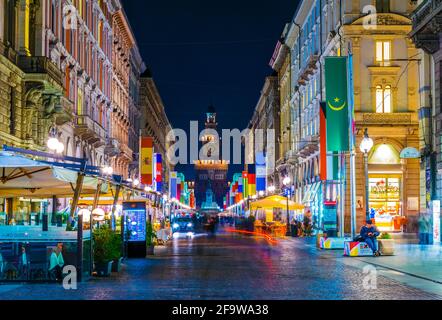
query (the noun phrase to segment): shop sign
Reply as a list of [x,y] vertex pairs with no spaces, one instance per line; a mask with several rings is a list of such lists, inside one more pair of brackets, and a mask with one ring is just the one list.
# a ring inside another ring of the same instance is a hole
[[440,244],[440,210],[441,212],[440,205],[440,200],[436,200],[432,201],[433,223],[433,243],[436,244]]
[[401,153],[400,154],[400,158],[403,159],[417,159],[421,157],[420,153],[416,148],[410,147],[406,147],[408,148],[403,149]]

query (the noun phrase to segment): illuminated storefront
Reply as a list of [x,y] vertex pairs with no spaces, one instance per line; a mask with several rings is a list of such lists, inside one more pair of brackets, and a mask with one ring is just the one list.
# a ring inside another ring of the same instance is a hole
[[400,232],[404,223],[403,202],[403,171],[399,153],[393,146],[386,144],[380,144],[375,147],[369,161],[369,196],[370,218],[374,220],[380,231],[395,232]]

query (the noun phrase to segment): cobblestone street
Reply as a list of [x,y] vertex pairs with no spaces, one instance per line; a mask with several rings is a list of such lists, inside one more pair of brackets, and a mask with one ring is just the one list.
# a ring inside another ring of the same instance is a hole
[[304,245],[304,239],[284,241],[272,246],[263,240],[225,234],[210,238],[201,237],[190,240],[176,240],[162,255],[147,259],[126,260],[123,273],[104,279],[94,279],[80,285],[78,290],[65,291],[60,285],[44,284],[0,285],[0,300],[26,299],[37,300],[58,299],[91,300],[112,299],[124,300],[143,299],[185,299],[241,299],[248,300],[274,299],[281,300],[304,299],[391,299],[395,300],[410,299],[438,299],[442,297],[416,289],[382,276],[377,277],[377,290],[363,290],[363,270],[343,263],[333,255],[319,253]]

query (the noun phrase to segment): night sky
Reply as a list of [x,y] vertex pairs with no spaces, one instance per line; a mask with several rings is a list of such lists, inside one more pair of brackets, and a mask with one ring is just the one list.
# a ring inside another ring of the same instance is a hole
[[[211,104],[215,105],[218,115],[219,128],[237,128],[241,130],[247,126],[257,102],[266,76],[273,73],[268,64],[285,24],[291,20],[297,7],[298,0],[275,0],[271,1],[243,0],[226,0],[220,1],[210,0],[165,0],[161,1],[123,0],[124,7],[137,40],[143,59],[151,71],[164,103],[168,117],[173,127],[188,130],[190,120],[199,120],[201,130],[207,108]],[[184,172],[187,178],[193,178],[193,166],[178,166],[178,170]],[[230,170],[230,175],[242,169],[237,166]]]

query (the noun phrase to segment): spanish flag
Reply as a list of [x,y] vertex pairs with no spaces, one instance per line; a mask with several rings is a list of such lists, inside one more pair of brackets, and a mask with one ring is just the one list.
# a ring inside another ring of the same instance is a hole
[[141,137],[140,146],[140,165],[141,183],[150,187],[153,183],[153,137]]

